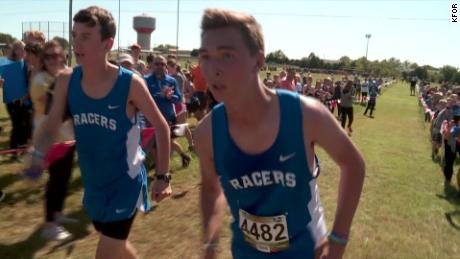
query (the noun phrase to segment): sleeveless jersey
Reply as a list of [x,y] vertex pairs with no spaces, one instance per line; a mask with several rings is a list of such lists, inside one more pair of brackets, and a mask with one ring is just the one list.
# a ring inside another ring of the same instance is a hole
[[268,150],[259,154],[251,155],[244,153],[236,144],[230,136],[224,103],[213,108],[212,117],[212,137],[215,167],[233,216],[231,227],[233,233],[232,248],[233,258],[314,258],[314,250],[319,241],[325,237],[326,233],[323,211],[319,199],[319,193],[315,178],[309,170],[303,138],[302,115],[299,96],[295,93],[282,90],[277,90],[280,108],[280,121],[278,134],[274,143]]
[[136,121],[136,115],[129,119],[126,114],[126,108],[132,75],[130,71],[120,67],[118,77],[111,91],[104,97],[97,99],[92,98],[86,95],[81,87],[82,69],[79,65],[74,70],[69,83],[68,94],[68,107],[72,115],[79,162],[84,188],[83,204],[92,220],[102,222],[118,221],[131,217],[137,207],[144,211],[149,210],[150,206],[147,194],[147,176],[143,162],[145,155],[140,146],[140,129]]

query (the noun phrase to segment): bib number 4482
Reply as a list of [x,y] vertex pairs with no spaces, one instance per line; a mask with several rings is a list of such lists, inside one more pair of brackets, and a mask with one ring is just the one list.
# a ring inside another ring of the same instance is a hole
[[239,225],[245,239],[245,241],[255,248],[260,251],[269,253],[274,252],[278,252],[287,249],[289,246],[289,240],[286,217],[285,215],[267,217],[263,217],[252,215],[240,209],[240,220]]

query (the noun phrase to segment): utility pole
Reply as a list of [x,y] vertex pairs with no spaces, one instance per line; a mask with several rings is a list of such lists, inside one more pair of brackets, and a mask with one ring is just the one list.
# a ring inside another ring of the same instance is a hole
[[179,30],[179,12],[180,4],[180,0],[177,0],[177,16],[176,33],[176,58],[178,58],[179,44],[178,46]]
[[121,0],[118,0],[118,50],[117,57],[121,56],[120,55],[120,40],[121,24],[121,19],[120,12]]
[[366,54],[366,59],[367,61],[368,53],[369,39],[371,38],[371,34],[367,33],[369,34],[366,34],[365,36],[367,39]]
[[72,0],[69,0],[69,32],[68,39],[69,43],[68,56],[68,66],[71,67],[72,65],[72,58],[73,54],[72,47]]

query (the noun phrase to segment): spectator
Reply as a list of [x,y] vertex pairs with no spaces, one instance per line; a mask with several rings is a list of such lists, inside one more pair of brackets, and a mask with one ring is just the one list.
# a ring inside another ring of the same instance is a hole
[[352,128],[353,118],[354,120],[353,109],[353,101],[354,95],[353,82],[351,81],[347,81],[347,82],[343,89],[342,89],[340,102],[341,108],[341,122],[342,128],[346,128],[345,127],[347,120],[347,116],[348,118],[348,125],[347,127],[349,136],[353,132]]
[[[296,91],[295,72],[293,68],[289,68],[287,71],[287,75],[286,75],[285,79],[281,80],[279,88],[291,91]],[[281,75],[280,76],[282,79]]]
[[[145,78],[149,91],[160,111],[170,127],[172,127],[177,124],[177,120],[175,110],[173,105],[179,102],[182,98],[177,81],[167,74],[166,64],[167,60],[162,56],[160,55],[155,57],[152,65],[153,69],[153,73]],[[180,144],[171,137],[171,149],[177,152],[181,157],[183,167],[188,167],[192,158],[184,152]],[[173,130],[171,134],[175,134]],[[175,138],[175,135],[171,136]]]
[[202,74],[200,65],[199,64],[197,65],[193,65],[191,69],[192,79],[195,88],[195,92],[193,94],[199,101],[200,107],[196,110],[195,115],[197,120],[199,121],[203,118],[206,113],[208,106],[208,97],[207,93],[208,87],[206,82]]
[[131,55],[133,58],[133,63],[134,69],[140,73],[140,74],[144,74],[146,69],[146,67],[144,61],[142,61],[140,56],[141,50],[141,46],[138,44],[136,43],[132,45],[130,49],[131,49]]

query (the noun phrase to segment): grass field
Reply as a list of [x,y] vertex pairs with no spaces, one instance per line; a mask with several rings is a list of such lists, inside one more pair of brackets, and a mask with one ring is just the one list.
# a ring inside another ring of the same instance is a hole
[[[378,98],[374,120],[362,115],[364,107],[356,104],[353,139],[365,158],[367,171],[363,195],[352,229],[351,238],[345,257],[350,258],[457,258],[460,253],[460,199],[456,197],[456,186],[444,188],[441,168],[431,160],[428,136],[428,124],[423,122],[423,115],[414,96],[409,96],[408,84],[398,83],[384,91],[383,95]],[[36,187],[23,182],[20,172],[22,165],[9,162],[8,157],[0,157],[0,188],[8,191],[8,196],[0,205],[0,258],[93,258],[97,241],[97,236],[81,205],[82,189],[78,167],[75,167],[70,185],[70,194],[66,202],[65,213],[80,220],[80,224],[65,226],[75,235],[75,239],[65,245],[40,239],[40,232],[43,226],[43,203],[45,176]],[[153,212],[146,215],[139,213],[134,223],[130,238],[141,258],[199,258],[201,229],[198,198],[200,182],[196,156],[188,169],[181,169],[178,156],[174,155],[172,164],[174,196],[158,205]],[[319,151],[323,173],[319,179],[322,201],[325,208],[327,223],[331,227],[335,209],[339,172],[324,152]],[[222,232],[221,253],[219,258],[230,258],[229,245],[231,234],[228,229],[229,217],[228,212]],[[5,128],[0,137],[0,147],[6,149],[9,129],[7,116],[2,106],[0,110],[0,125]]]

